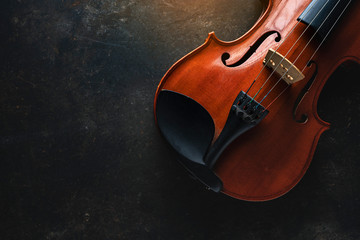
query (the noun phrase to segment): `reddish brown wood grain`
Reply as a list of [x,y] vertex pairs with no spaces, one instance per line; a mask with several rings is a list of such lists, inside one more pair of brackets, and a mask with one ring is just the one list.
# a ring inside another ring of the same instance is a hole
[[[320,93],[326,81],[334,70],[343,62],[347,60],[359,61],[360,55],[360,43],[358,29],[360,22],[360,16],[356,10],[360,10],[360,3],[358,0],[346,13],[325,43],[316,54],[313,59],[318,65],[318,74],[312,86],[301,102],[297,110],[298,118],[303,114],[308,114],[308,121],[304,124],[293,121],[293,108],[297,97],[314,72],[314,65],[305,69],[305,79],[290,86],[274,103],[269,109],[269,113],[259,125],[242,135],[229,146],[222,155],[215,166],[214,170],[224,183],[223,192],[235,198],[254,201],[262,201],[271,199],[281,196],[295,186],[305,173],[310,163],[320,136],[322,132],[329,128],[329,124],[320,119],[317,113],[317,101]],[[243,36],[232,42],[224,42],[216,38],[215,33],[210,33],[205,43],[173,65],[160,82],[156,93],[154,107],[160,90],[166,89],[174,91],[190,97],[199,103],[209,112],[215,123],[215,133],[213,142],[217,139],[225,124],[229,111],[234,100],[240,91],[246,91],[263,67],[262,62],[269,48],[276,49],[281,44],[278,52],[284,55],[290,50],[286,57],[293,62],[308,42],[313,33],[302,23],[298,24],[296,19],[312,0],[293,1],[277,0],[270,0],[266,10],[254,26]],[[279,43],[275,41],[275,35],[270,36],[245,63],[237,67],[231,68],[224,66],[221,60],[221,55],[225,52],[229,53],[231,57],[227,60],[228,64],[234,63],[245,54],[258,38],[266,32],[274,30],[280,32],[282,39]],[[312,40],[295,64],[301,71],[320,42]],[[250,97],[254,95],[272,72],[266,68],[260,75],[249,93]],[[282,80],[264,101],[261,105],[266,106],[281,93],[287,85]],[[260,101],[277,81],[279,76],[273,75],[260,93],[256,99]],[[297,23],[295,30],[287,37],[290,32]],[[304,35],[299,39],[299,36],[305,31]]]

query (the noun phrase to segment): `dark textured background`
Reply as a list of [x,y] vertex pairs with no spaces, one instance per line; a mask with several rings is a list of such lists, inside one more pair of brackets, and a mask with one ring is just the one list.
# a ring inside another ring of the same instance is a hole
[[249,203],[205,190],[201,184],[189,178],[186,172],[176,161],[177,155],[165,142],[157,131],[152,114],[154,92],[161,77],[176,60],[204,42],[208,32],[215,31],[219,39],[235,40],[253,25],[261,11],[261,2],[250,0],[156,0],[152,1],[138,0],[62,0],[5,0],[0,2],[0,159],[0,206],[1,212],[0,239],[243,239],[250,240],[273,239],[340,239],[347,240],[360,239],[359,121],[360,90],[358,82],[359,66],[347,64],[329,80],[319,102],[319,115],[334,125],[322,136],[311,166],[302,181],[286,195],[276,200],[260,203]]

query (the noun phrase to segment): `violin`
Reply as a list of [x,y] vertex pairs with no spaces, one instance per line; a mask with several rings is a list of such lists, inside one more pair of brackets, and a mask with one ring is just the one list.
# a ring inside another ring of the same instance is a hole
[[179,161],[189,172],[213,191],[220,192],[235,198],[250,201],[265,201],[279,197],[291,190],[303,177],[310,164],[320,136],[330,125],[317,115],[317,101],[326,81],[341,63],[352,60],[360,64],[360,37],[358,29],[360,22],[360,1],[342,0],[302,0],[298,1],[276,0],[269,0],[266,9],[251,29],[245,34],[236,40],[229,42],[219,40],[213,32],[209,34],[204,44],[194,50],[175,63],[166,73],[159,83],[154,100],[154,112],[156,121],[161,133],[167,141],[179,154]]

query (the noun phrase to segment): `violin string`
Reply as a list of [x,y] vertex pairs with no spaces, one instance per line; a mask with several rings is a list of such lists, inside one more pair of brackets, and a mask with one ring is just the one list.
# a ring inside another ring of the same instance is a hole
[[[312,36],[300,53],[297,57],[292,63],[292,64],[288,69],[277,81],[273,86],[262,99],[263,100],[259,101],[258,105],[260,105],[263,101],[269,94],[277,85],[288,72],[294,65],[297,61],[301,55],[303,53],[317,33],[326,21],[328,17],[329,17],[340,1],[341,0],[338,0],[338,1],[336,4],[329,13],[321,24]],[[280,61],[279,65],[283,62],[281,61]],[[285,58],[284,56],[283,60]]]
[[[321,12],[327,4],[330,1],[328,0],[327,1],[318,12],[307,26],[303,32],[300,35],[291,47],[283,57],[282,59],[267,78],[255,95],[252,99],[251,101],[253,101],[263,88],[270,79],[272,75],[276,72],[277,69],[281,64],[287,56],[295,46],[296,44],[301,38],[305,33],[309,27],[310,27],[313,22]],[[259,104],[258,104],[256,108],[257,108]],[[339,3],[340,0],[338,0]]]
[[282,95],[286,90],[287,90],[290,85],[287,85],[281,93],[269,104],[264,108],[267,109]]
[[[271,55],[264,65],[263,66],[261,70],[256,77],[246,92],[247,95],[248,93],[253,86],[256,81],[259,77],[260,75],[266,67],[269,62],[280,47],[293,32],[298,25],[299,25],[300,21],[298,21],[294,27],[291,30],[285,38],[279,45]],[[314,6],[318,0],[315,0],[315,3],[305,12],[304,17],[307,16],[307,15]],[[328,2],[330,0],[326,1]]]
[[[350,4],[352,0],[349,0],[349,1],[341,13],[340,13],[338,17],[330,29],[327,33],[324,38],[320,43],[319,45],[310,58],[310,60],[312,59],[321,46],[332,30],[335,26],[338,21]],[[301,72],[303,72],[307,65],[306,63],[305,65]]]
[[[345,7],[329,30],[318,46],[315,50],[310,59],[308,62],[313,58],[324,42],[334,27],[348,7],[352,0],[350,0]],[[264,109],[268,109],[285,91],[290,85],[288,85],[271,103]],[[304,68],[300,71],[303,72],[307,66],[307,64],[305,64]]]

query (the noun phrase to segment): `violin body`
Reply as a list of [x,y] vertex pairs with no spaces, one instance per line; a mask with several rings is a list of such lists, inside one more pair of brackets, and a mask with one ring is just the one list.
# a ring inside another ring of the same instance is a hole
[[[253,27],[243,36],[233,42],[225,42],[218,39],[214,33],[210,33],[204,44],[182,58],[171,67],[162,79],[156,91],[154,106],[155,116],[158,121],[166,114],[158,111],[159,96],[163,92],[170,91],[190,99],[202,107],[212,121],[207,128],[212,130],[207,133],[211,137],[204,137],[209,143],[198,143],[202,151],[189,151],[206,155],[217,142],[229,120],[229,113],[240,92],[245,92],[259,104],[269,111],[259,123],[229,140],[229,144],[225,144],[216,158],[211,164],[198,158],[194,160],[199,166],[207,166],[222,182],[220,191],[235,198],[251,201],[263,201],[276,198],[286,193],[298,183],[308,168],[316,148],[320,135],[331,126],[317,115],[317,100],[326,81],[339,65],[348,60],[360,62],[360,39],[358,29],[360,21],[360,1],[355,1],[342,17],[322,45],[321,38],[313,38],[315,31],[297,19],[310,4],[311,0],[294,1],[278,0],[269,0],[266,9]],[[272,74],[272,70],[264,66],[264,59],[270,49],[274,49],[303,71],[304,79],[288,86],[284,80],[277,83],[280,75]],[[162,128],[160,123],[160,129],[172,146],[186,159],[188,152],[174,140],[169,140],[165,132],[170,128]],[[190,115],[198,118],[194,112],[190,111]],[[201,127],[201,121],[196,128]]]

